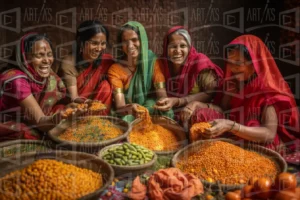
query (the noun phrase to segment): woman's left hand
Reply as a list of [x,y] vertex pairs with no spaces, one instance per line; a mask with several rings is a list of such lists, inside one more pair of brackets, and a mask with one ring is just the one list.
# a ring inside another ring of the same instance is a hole
[[157,101],[154,107],[156,109],[163,111],[167,111],[171,109],[176,105],[179,103],[179,98],[171,97],[169,98],[164,98]]
[[207,128],[203,134],[204,137],[209,138],[213,138],[217,137],[230,130],[234,122],[230,120],[224,119],[215,119],[215,120],[208,123],[212,124],[212,126],[211,128]]

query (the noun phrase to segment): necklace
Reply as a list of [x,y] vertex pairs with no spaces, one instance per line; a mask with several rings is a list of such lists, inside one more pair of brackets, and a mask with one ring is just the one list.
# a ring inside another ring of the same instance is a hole
[[136,70],[136,68],[133,69],[135,70],[131,70],[129,66],[127,66],[127,68],[131,73],[132,75]]

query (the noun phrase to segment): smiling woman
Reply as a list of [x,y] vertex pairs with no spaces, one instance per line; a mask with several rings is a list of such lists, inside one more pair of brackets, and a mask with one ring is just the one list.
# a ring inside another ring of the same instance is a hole
[[73,102],[80,103],[87,102],[91,106],[94,102],[99,101],[106,105],[106,109],[97,114],[107,115],[109,113],[112,101],[112,92],[110,84],[106,79],[108,69],[114,62],[111,55],[105,53],[109,36],[108,30],[97,20],[88,20],[80,24],[77,30],[76,39],[77,37],[77,51],[65,58],[62,63],[58,73],[62,78],[67,87],[70,97]]
[[[150,114],[154,114],[155,111],[153,107],[155,103],[154,99],[156,94],[156,98],[166,97],[165,87],[154,87],[158,84],[165,86],[165,79],[156,61],[156,56],[152,51],[148,49],[148,38],[144,28],[139,22],[129,22],[123,25],[118,35],[118,44],[119,46],[117,58],[119,62],[112,65],[108,72],[109,80],[113,88],[116,111],[118,114],[122,115],[124,120],[131,121],[135,118],[132,116],[138,114],[137,104],[142,105],[148,109]],[[173,117],[173,111],[162,112],[156,113]],[[155,88],[155,95],[152,94],[154,90]]]
[[[39,35],[35,33],[31,33],[22,37],[19,44],[16,48],[15,58],[17,65],[10,65],[1,70],[0,81],[0,114],[8,117],[0,117],[0,141],[12,139],[36,139],[41,138],[37,130],[46,131],[52,128],[64,118],[65,111],[63,105],[56,105],[58,101],[65,97],[65,86],[61,80],[51,69],[54,60],[52,50],[51,43],[48,38],[43,35]],[[84,110],[73,110],[78,114]],[[32,128],[33,125],[37,129]]]
[[[158,62],[162,72],[166,80],[166,91],[168,97],[160,99],[156,104],[155,108],[164,111],[172,109],[174,107],[181,107],[184,109],[176,109],[181,111],[181,119],[183,122],[187,122],[197,106],[202,106],[207,107],[207,103],[210,102],[218,85],[222,81],[223,75],[223,71],[209,59],[206,55],[197,52],[193,46],[189,32],[181,26],[177,26],[170,29],[164,37],[164,50],[162,55]],[[179,112],[175,114],[179,119]]]

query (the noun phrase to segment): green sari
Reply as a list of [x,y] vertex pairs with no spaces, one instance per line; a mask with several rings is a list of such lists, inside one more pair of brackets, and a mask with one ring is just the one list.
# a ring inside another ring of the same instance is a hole
[[[139,22],[131,21],[123,25],[129,25],[135,28],[139,31],[140,47],[140,52],[137,69],[129,85],[129,88],[125,91],[125,99],[126,103],[136,103],[141,105],[145,107],[149,110],[150,115],[163,115],[172,118],[174,117],[173,109],[166,112],[159,111],[153,108],[156,102],[155,99],[148,97],[151,90],[152,84],[152,80],[155,62],[157,58],[155,54],[149,49],[148,44],[148,38],[145,30],[143,26]],[[128,122],[132,122],[135,118],[131,115],[127,115],[122,118]]]

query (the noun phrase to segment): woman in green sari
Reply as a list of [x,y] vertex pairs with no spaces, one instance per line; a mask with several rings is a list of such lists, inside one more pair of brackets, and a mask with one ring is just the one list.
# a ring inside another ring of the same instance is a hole
[[121,115],[122,115],[124,120],[129,121],[134,120],[134,116],[138,112],[137,105],[141,105],[147,108],[150,114],[163,114],[169,117],[173,118],[173,110],[164,113],[156,111],[153,107],[156,102],[155,98],[159,99],[167,96],[165,86],[165,79],[156,60],[156,56],[148,47],[148,38],[144,27],[138,22],[131,21],[123,25],[118,35],[118,46],[119,44],[117,59],[119,61],[111,66],[108,72],[108,77],[113,89],[113,94],[116,112]]

